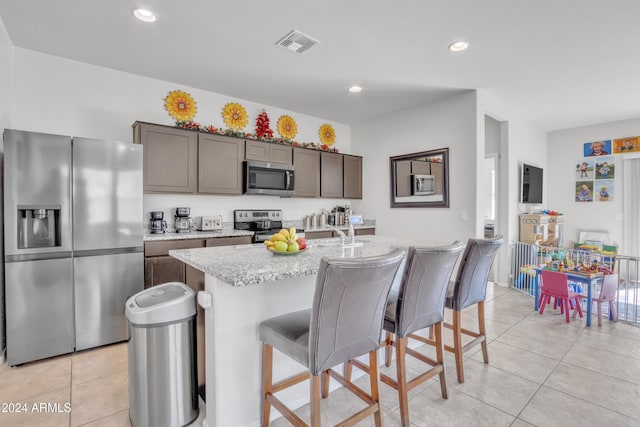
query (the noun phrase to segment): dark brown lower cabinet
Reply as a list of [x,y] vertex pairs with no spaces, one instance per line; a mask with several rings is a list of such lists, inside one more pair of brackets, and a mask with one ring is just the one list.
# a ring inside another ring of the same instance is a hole
[[[196,294],[205,289],[205,277],[204,273],[168,255],[169,250],[199,248],[203,247],[230,246],[244,244],[251,244],[251,236],[232,236],[202,239],[189,239],[145,242],[145,288],[172,281],[177,281],[187,284]],[[204,309],[197,304],[196,330],[198,381],[198,388],[200,396],[205,400],[205,332]]]
[[153,257],[145,258],[145,288],[169,282],[185,282],[185,268],[184,263],[170,256],[160,256],[158,257]]
[[[203,400],[206,400],[205,390],[206,374],[205,368],[206,364],[205,353],[205,324],[204,309],[198,304],[196,304],[197,308],[196,325],[197,368],[198,386],[198,391]],[[187,265],[185,268],[185,283],[196,293],[205,289],[205,276],[203,272]]]

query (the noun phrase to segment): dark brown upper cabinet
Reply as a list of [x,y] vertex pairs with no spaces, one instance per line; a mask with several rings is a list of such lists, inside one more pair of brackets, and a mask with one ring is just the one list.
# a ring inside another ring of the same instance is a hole
[[293,156],[292,157],[293,148],[289,146],[278,144],[247,140],[246,143],[245,156],[246,160],[256,160],[266,162],[284,163],[291,165]]
[[320,160],[321,172],[320,171],[321,182],[320,191],[323,198],[343,198],[343,155],[335,153],[321,152]]
[[215,194],[241,195],[243,190],[242,173],[242,164],[244,157],[244,151],[245,141],[237,138],[217,135],[200,133],[198,137],[198,193]]
[[301,148],[293,148],[293,164],[295,168],[295,174],[294,197],[320,197],[320,152],[318,151]]
[[344,178],[343,185],[343,197],[349,199],[362,199],[362,157],[348,155],[344,155],[343,158]]
[[134,130],[134,142],[144,146],[144,167],[143,180],[145,193],[195,193],[197,189],[197,133],[175,128],[139,122],[135,122],[133,126]]

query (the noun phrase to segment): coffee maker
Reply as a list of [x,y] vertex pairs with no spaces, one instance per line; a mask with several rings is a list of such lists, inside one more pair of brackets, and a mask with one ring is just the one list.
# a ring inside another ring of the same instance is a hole
[[190,216],[190,208],[186,207],[178,207],[175,212],[174,221],[174,228],[177,233],[184,233],[192,231],[193,227],[193,220]]
[[150,214],[149,230],[151,234],[161,234],[166,232],[167,224],[165,220],[163,220],[164,212],[160,211],[151,211]]

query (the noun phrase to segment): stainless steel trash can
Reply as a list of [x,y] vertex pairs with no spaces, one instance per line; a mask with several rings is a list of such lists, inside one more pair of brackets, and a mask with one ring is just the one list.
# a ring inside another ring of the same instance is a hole
[[185,284],[178,282],[171,282],[147,289],[131,297],[126,303],[125,311],[130,335],[128,343],[128,360],[130,419],[133,427],[171,427],[184,426],[193,422],[198,416],[197,370],[196,359],[196,308],[195,293]]

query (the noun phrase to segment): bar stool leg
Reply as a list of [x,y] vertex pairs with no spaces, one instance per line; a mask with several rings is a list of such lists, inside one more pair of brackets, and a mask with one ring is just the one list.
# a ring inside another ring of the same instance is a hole
[[320,405],[321,395],[321,379],[320,375],[313,376],[313,374],[310,378],[311,405],[310,406],[311,414],[310,427],[321,427],[321,409]]
[[385,349],[385,366],[388,367],[391,365],[392,351],[392,336],[390,332],[386,332],[385,335],[385,343],[384,341]]
[[343,364],[343,374],[344,378],[348,381],[351,381],[351,378],[353,366],[350,360]]
[[484,337],[483,341],[481,342],[481,346],[484,364],[489,364],[486,335],[485,322],[485,310],[484,301],[479,301],[477,307],[478,312],[478,316],[479,332],[480,336]]
[[321,390],[322,390],[321,394],[322,398],[327,398],[329,394],[329,385],[330,379],[329,372],[328,370],[321,372]]
[[444,345],[442,335],[442,323],[440,322],[435,324],[435,328],[432,329],[435,336],[435,340],[436,360],[438,364],[442,365],[442,370],[439,374],[439,378],[443,400],[448,398],[446,380],[446,374],[444,366]]
[[380,375],[378,365],[378,355],[377,350],[372,350],[374,351],[369,352],[369,359],[370,373],[369,371],[370,381],[371,397],[377,404],[377,410],[374,414],[375,424],[376,427],[382,427],[382,411],[380,403],[379,394],[379,389]]
[[459,383],[464,383],[463,353],[462,345],[461,326],[461,312],[457,310],[453,310],[453,327],[454,349],[456,364],[457,378]]
[[405,363],[406,353],[406,347],[407,337],[396,337],[395,341],[396,353],[396,367],[397,387],[399,402],[399,410],[401,418],[401,425],[404,427],[409,427],[409,410],[408,405],[406,367]]
[[270,411],[270,404],[267,399],[267,395],[272,393],[272,370],[273,350],[272,346],[263,343],[262,354],[262,398],[261,402],[262,406],[261,415],[261,423],[262,427],[266,427],[269,425]]

